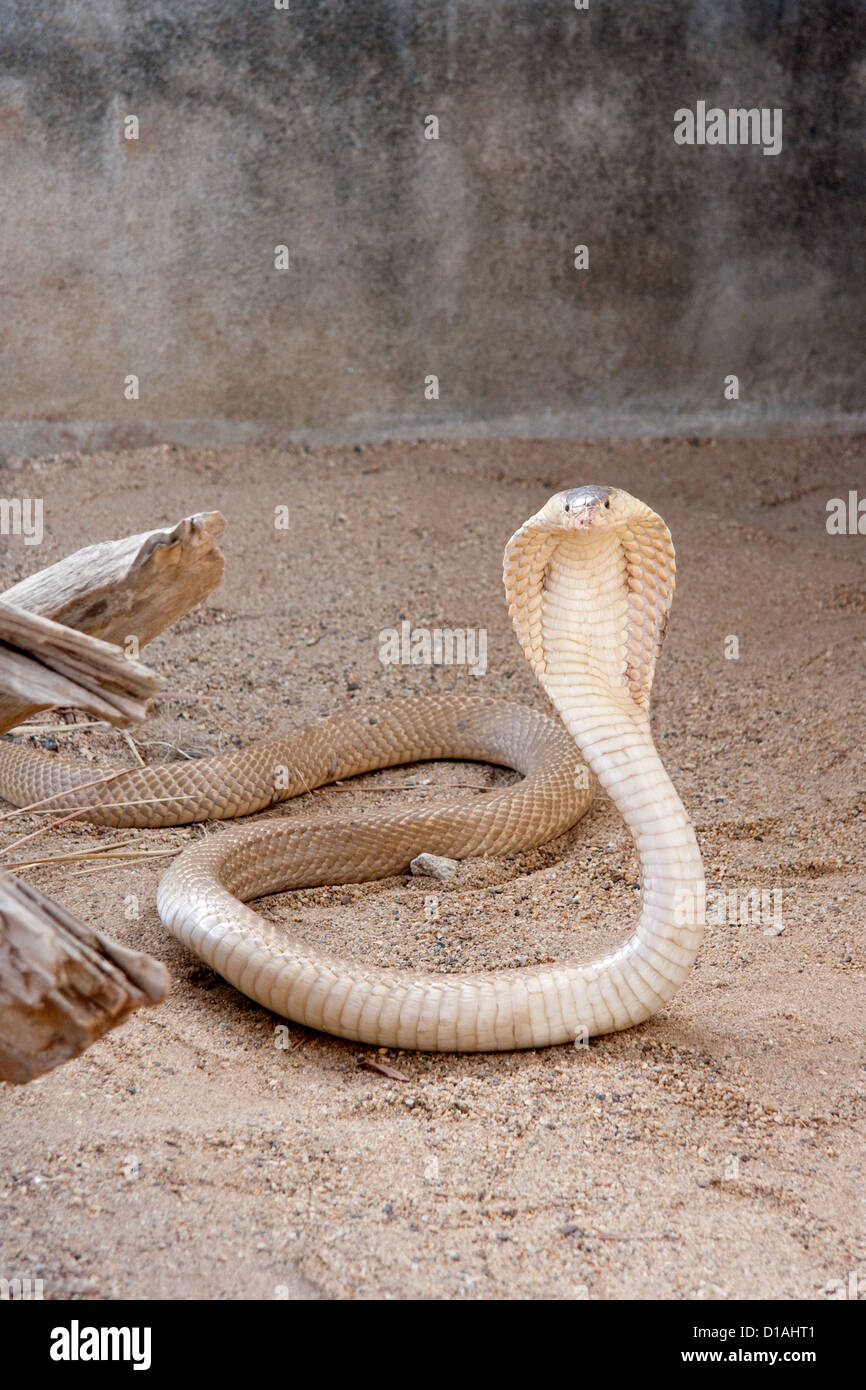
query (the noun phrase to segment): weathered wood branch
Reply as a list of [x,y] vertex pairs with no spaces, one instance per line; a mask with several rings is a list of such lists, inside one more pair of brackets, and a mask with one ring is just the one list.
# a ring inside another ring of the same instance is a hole
[[[139,648],[199,602],[222,578],[224,559],[215,542],[226,524],[218,512],[190,516],[175,526],[85,548],[0,594],[0,733],[37,710],[56,705],[81,707],[115,724],[141,718],[160,683],[155,673],[122,650],[133,637]],[[144,954],[128,950],[86,925],[34,887],[7,874],[0,874],[0,1079],[24,1083],[78,1054],[135,1010],[163,999],[171,983],[166,967]]]
[[92,929],[34,887],[9,875],[0,874],[0,1080],[24,1083],[84,1051],[102,1035],[122,1022],[133,1010],[160,1002],[168,992],[171,978],[165,966],[145,954],[131,951]]
[[[218,512],[194,514],[173,526],[90,546],[33,575],[0,594],[0,601],[122,648],[134,637],[140,648],[195,605],[221,582],[225,560],[216,543],[226,524]],[[50,694],[36,694],[26,702],[15,687],[5,691],[0,684],[0,731],[11,727],[29,715],[56,702]]]
[[161,688],[161,677],[140,662],[125,656],[118,647],[32,613],[28,613],[0,600],[0,692],[24,705],[37,702],[37,706],[75,706],[115,723],[125,723],[145,717],[148,700]]

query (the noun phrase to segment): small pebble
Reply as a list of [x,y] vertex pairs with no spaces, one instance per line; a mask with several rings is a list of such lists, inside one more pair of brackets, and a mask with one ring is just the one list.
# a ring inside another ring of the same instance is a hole
[[453,876],[458,866],[458,861],[423,852],[410,862],[410,870],[413,875],[420,875],[431,876],[441,880],[448,880]]

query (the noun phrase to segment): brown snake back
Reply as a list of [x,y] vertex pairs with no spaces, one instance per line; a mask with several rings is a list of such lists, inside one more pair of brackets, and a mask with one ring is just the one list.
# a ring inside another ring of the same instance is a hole
[[[399,699],[326,718],[301,731],[207,758],[124,770],[105,783],[88,786],[101,772],[50,753],[5,741],[0,744],[0,795],[18,805],[31,805],[49,798],[52,811],[88,808],[84,819],[112,826],[158,827],[248,815],[332,782],[397,764],[436,759],[469,759],[508,766],[523,774],[521,782],[465,801],[445,801],[314,821],[292,821],[289,835],[284,821],[273,874],[282,887],[361,881],[405,870],[412,858],[423,851],[450,856],[500,854],[538,845],[562,833],[587,810],[595,788],[575,745],[558,721],[520,705],[476,696],[452,695]],[[258,868],[260,875],[267,852],[263,843]]]

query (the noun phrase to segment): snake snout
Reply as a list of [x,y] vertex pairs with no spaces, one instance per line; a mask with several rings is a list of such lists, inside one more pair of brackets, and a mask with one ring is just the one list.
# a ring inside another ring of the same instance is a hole
[[605,520],[605,512],[609,511],[614,488],[597,485],[585,485],[567,491],[559,495],[564,522],[568,529],[587,529]]

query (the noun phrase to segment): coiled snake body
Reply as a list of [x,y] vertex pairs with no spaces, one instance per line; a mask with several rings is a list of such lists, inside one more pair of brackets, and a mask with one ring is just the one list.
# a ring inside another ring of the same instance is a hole
[[[57,808],[91,807],[88,818],[112,825],[156,826],[247,814],[316,786],[366,770],[429,758],[469,758],[507,764],[524,774],[523,782],[474,802],[313,822],[274,820],[217,833],[183,851],[160,882],[156,906],[164,923],[178,938],[241,991],[283,1017],[348,1039],[409,1050],[488,1051],[547,1046],[621,1029],[645,1020],[677,991],[695,958],[703,930],[703,871],[694,831],[653,745],[648,714],[651,685],[674,587],[674,552],[665,523],[649,507],[619,489],[589,486],[557,494],[511,538],[505,551],[504,576],[510,613],[525,654],[563,723],[509,703],[463,696],[394,700],[369,711],[333,717],[298,735],[198,762],[125,771],[105,787],[82,788],[94,771],[6,742],[0,744],[0,795],[21,806],[54,794]],[[622,947],[595,960],[474,974],[433,975],[362,967],[312,949],[248,908],[242,901],[294,887],[365,880],[401,872],[422,851],[462,857],[510,852],[542,843],[567,829],[588,808],[594,787],[583,776],[580,754],[619,809],[634,836],[641,863],[641,901],[637,925]],[[158,802],[111,809],[115,802]]]

